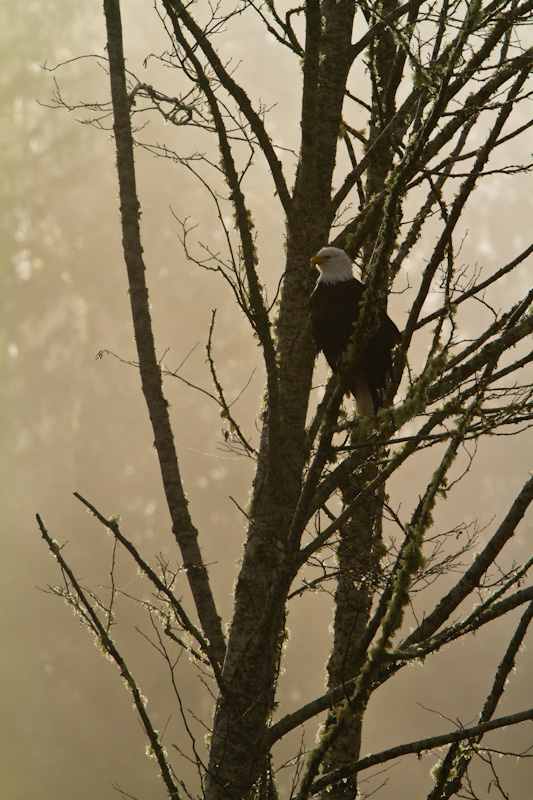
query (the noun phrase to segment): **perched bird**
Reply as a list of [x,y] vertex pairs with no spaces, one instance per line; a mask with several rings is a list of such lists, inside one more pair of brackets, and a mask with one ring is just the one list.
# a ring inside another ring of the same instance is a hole
[[335,247],[323,247],[311,260],[311,266],[318,268],[320,275],[310,299],[310,318],[312,335],[318,352],[323,351],[328,363],[335,374],[345,379],[348,388],[354,396],[358,415],[372,416],[382,407],[384,386],[392,368],[391,354],[393,347],[401,342],[401,335],[397,327],[383,310],[379,325],[367,341],[357,359],[357,365],[350,376],[342,376],[343,359],[354,331],[354,326],[360,315],[365,286],[352,275],[352,261],[344,251]]

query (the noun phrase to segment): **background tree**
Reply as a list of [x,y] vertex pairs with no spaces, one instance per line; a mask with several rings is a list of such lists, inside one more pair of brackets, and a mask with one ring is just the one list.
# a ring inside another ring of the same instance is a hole
[[[293,752],[293,796],[355,797],[362,771],[401,755],[449,745],[434,773],[433,798],[451,797],[465,783],[474,795],[467,770],[475,755],[490,759],[480,742],[487,731],[533,717],[532,709],[504,716],[495,713],[529,624],[533,591],[522,584],[530,562],[501,568],[498,561],[533,498],[533,480],[528,479],[467,569],[461,559],[477,540],[463,525],[445,533],[433,523],[438,503],[469,468],[479,442],[492,433],[523,433],[531,417],[532,392],[523,370],[531,362],[532,292],[517,290],[508,306],[501,308],[499,287],[519,272],[533,248],[525,245],[487,275],[460,259],[461,220],[479,182],[490,175],[520,175],[530,164],[507,162],[501,146],[518,140],[533,124],[520,110],[528,97],[533,51],[523,46],[520,29],[531,20],[531,3],[462,4],[314,2],[280,12],[275,6],[249,3],[232,8],[189,6],[167,0],[158,9],[169,38],[168,49],[152,63],[169,67],[178,87],[166,92],[125,71],[119,5],[113,0],[104,1],[112,104],[93,105],[97,126],[106,127],[112,115],[118,169],[123,240],[140,373],[181,567],[160,558],[152,566],[115,519],[108,519],[87,499],[77,496],[113,534],[117,547],[125,547],[151,587],[152,598],[144,601],[154,623],[153,642],[173,672],[180,647],[189,650],[217,703],[205,754],[192,735],[192,751],[206,798],[276,795],[276,763],[271,760],[273,747],[294,731],[328,714],[314,746]],[[258,438],[241,424],[218,376],[213,353],[215,314],[208,334],[207,353],[215,399],[226,422],[225,445],[254,460],[253,490],[246,510],[247,532],[228,633],[224,631],[181,476],[162,379],[161,355],[156,352],[145,275],[134,161],[135,142],[193,172],[214,204],[225,242],[225,250],[193,243],[190,219],[177,219],[185,252],[202,267],[223,275],[259,344],[267,382]],[[403,669],[523,606],[475,724],[359,759],[361,731],[370,697]],[[349,357],[354,365],[392,291],[402,291],[406,317],[386,406],[375,419],[356,418],[335,377],[322,391],[312,387],[315,355],[309,332],[307,302],[315,278],[308,259],[328,241],[344,248],[361,265],[367,289]],[[301,139],[296,156],[269,133],[267,108],[252,100],[239,80],[240,70],[219,55],[218,44],[237,32],[244,14],[257,15],[270,36],[294,55],[294,70],[302,69]],[[328,692],[295,710],[276,709],[276,690],[282,665],[288,603],[308,590],[334,591],[334,642],[327,666]],[[64,585],[55,590],[75,608],[119,670],[131,692],[170,797],[201,791],[184,783],[151,719],[135,676],[112,633],[118,591],[112,564],[110,600],[84,588],[39,517],[40,529],[63,570]],[[285,264],[268,292],[249,198],[256,159],[264,159],[286,227]],[[426,471],[417,474],[417,501],[409,511],[387,486],[426,450]],[[144,143],[138,119],[155,109],[175,127],[177,139]],[[186,128],[217,145],[184,154],[179,139]],[[181,598],[182,573],[187,576],[195,614]],[[440,578],[441,596],[418,592]]]

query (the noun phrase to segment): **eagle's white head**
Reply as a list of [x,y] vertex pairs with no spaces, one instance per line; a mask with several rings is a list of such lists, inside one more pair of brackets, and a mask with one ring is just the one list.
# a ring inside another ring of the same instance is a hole
[[318,282],[329,284],[348,280],[353,278],[352,269],[352,262],[348,255],[342,250],[336,247],[327,246],[322,248],[310,261],[311,266],[318,268],[321,273]]

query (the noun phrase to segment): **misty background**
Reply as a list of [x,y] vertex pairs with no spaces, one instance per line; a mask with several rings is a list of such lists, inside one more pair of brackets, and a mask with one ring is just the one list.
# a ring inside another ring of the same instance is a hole
[[[2,145],[2,311],[1,334],[2,402],[2,498],[1,637],[3,794],[8,800],[117,797],[113,783],[139,798],[164,798],[155,763],[145,756],[146,741],[120,677],[61,601],[42,591],[61,582],[57,567],[40,536],[34,517],[39,512],[50,534],[59,541],[83,586],[106,586],[113,541],[71,493],[78,491],[106,516],[121,515],[121,528],[147,557],[159,556],[177,565],[178,555],[170,529],[149,422],[136,368],[100,351],[110,351],[125,362],[136,359],[119,225],[113,140],[108,133],[77,122],[88,114],[49,109],[57,84],[66,102],[74,105],[108,98],[108,82],[102,63],[81,56],[104,53],[105,34],[101,3],[38,0],[21,5],[9,0],[0,9],[4,69],[0,72]],[[199,226],[191,233],[191,246],[200,254],[195,238],[214,248],[222,246],[211,203],[192,176],[140,148],[136,149],[143,234],[157,349],[166,367],[209,392],[212,385],[204,353],[212,311],[218,309],[213,351],[221,380],[243,426],[252,432],[260,410],[263,382],[259,350],[223,279],[190,263],[184,256],[177,217]],[[245,526],[239,506],[246,507],[254,464],[228,449],[216,403],[176,378],[166,377],[165,384],[183,478],[222,615],[228,622]],[[467,725],[489,688],[492,674],[485,665],[499,663],[508,634],[506,620],[477,635],[475,656],[468,643],[448,648],[431,674],[418,667],[402,673],[372,700],[372,719],[363,741],[362,754],[454,727],[436,712]],[[480,448],[473,466],[435,517],[441,530],[477,521],[479,528],[501,521],[531,466],[532,436],[515,437],[494,437]],[[533,205],[530,176],[487,179],[477,191],[477,204],[464,223],[463,261],[489,269],[506,262],[529,242]],[[300,87],[297,67],[267,41],[259,27],[244,27],[242,37],[225,43],[224,57],[233,59],[254,91],[271,110],[272,130],[286,148],[297,148],[299,130],[294,122]],[[319,594],[295,601],[287,620],[290,634],[279,698],[288,711],[324,691],[324,664],[330,645],[331,597]],[[117,572],[124,595],[118,604],[125,645],[156,724],[178,738],[183,734],[161,659],[136,627],[149,625],[130,596],[144,597],[140,577],[122,554]],[[262,165],[257,165],[249,193],[259,237],[262,276],[273,298],[284,266],[283,222]],[[165,48],[165,39],[150,3],[123,4],[125,48],[130,69],[142,75],[145,56]],[[392,772],[380,797],[389,800],[423,796],[435,757],[423,756]],[[531,648],[523,654],[500,710],[506,715],[531,703]],[[188,704],[209,723],[213,705],[184,659],[180,687]],[[532,761],[510,762],[501,767],[518,796],[533,780]],[[406,477],[389,487],[393,502],[408,509],[416,499],[417,484]],[[512,553],[518,562],[530,555],[532,516],[520,525]],[[499,735],[506,749],[528,746],[527,724]],[[523,264],[511,292],[521,297],[531,286],[531,262]],[[390,313],[401,329],[408,295],[392,297]],[[192,134],[178,128],[172,133],[175,149],[191,150]],[[155,118],[138,139],[155,142],[163,126]],[[170,93],[177,74],[161,74]],[[44,69],[72,59],[80,59],[55,72]],[[422,454],[415,465],[420,470],[431,456]],[[186,777],[191,765],[177,760]]]

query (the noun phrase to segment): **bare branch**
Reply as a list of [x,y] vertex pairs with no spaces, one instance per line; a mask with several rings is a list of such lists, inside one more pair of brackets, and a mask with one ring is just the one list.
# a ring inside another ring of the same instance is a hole
[[467,728],[457,730],[452,732],[407,743],[366,757],[334,772],[326,774],[312,783],[311,794],[315,794],[324,788],[352,774],[382,763],[410,754],[417,754],[455,742],[468,741],[487,732],[523,722],[533,720],[533,709],[529,709],[502,717]]
[[174,782],[166,754],[157,732],[154,728],[146,711],[145,701],[139,688],[123,658],[106,629],[95,612],[91,603],[62,556],[60,546],[49,535],[39,515],[35,515],[42,535],[61,568],[73,587],[87,621],[98,639],[100,644],[113,660],[119,669],[120,673],[133,697],[135,706],[139,714],[145,731],[149,739],[152,750],[158,762],[165,785],[172,800],[180,800],[180,795],[177,787]]
[[122,535],[116,519],[107,519],[88,501],[75,491],[74,496],[83,503],[104,526],[111,531],[116,540],[128,551],[142,571],[146,575],[157,590],[168,602],[181,626],[192,635],[208,658],[218,682],[222,686],[221,676],[214,649],[188,617],[182,605],[177,599],[172,592],[144,560],[129,539]]
[[182,552],[188,578],[202,625],[220,664],[225,650],[224,637],[197,539],[197,532],[190,517],[187,501],[183,490],[168,412],[168,405],[163,395],[160,368],[156,357],[151,322],[139,225],[139,203],[137,197],[131,125],[125,78],[120,12],[117,0],[105,0],[105,9],[108,38],[108,49],[119,181],[124,250],[130,288],[130,297],[135,336],[139,357],[141,380],[153,427],[156,447],[159,458],[165,490],[173,523],[173,531]]

